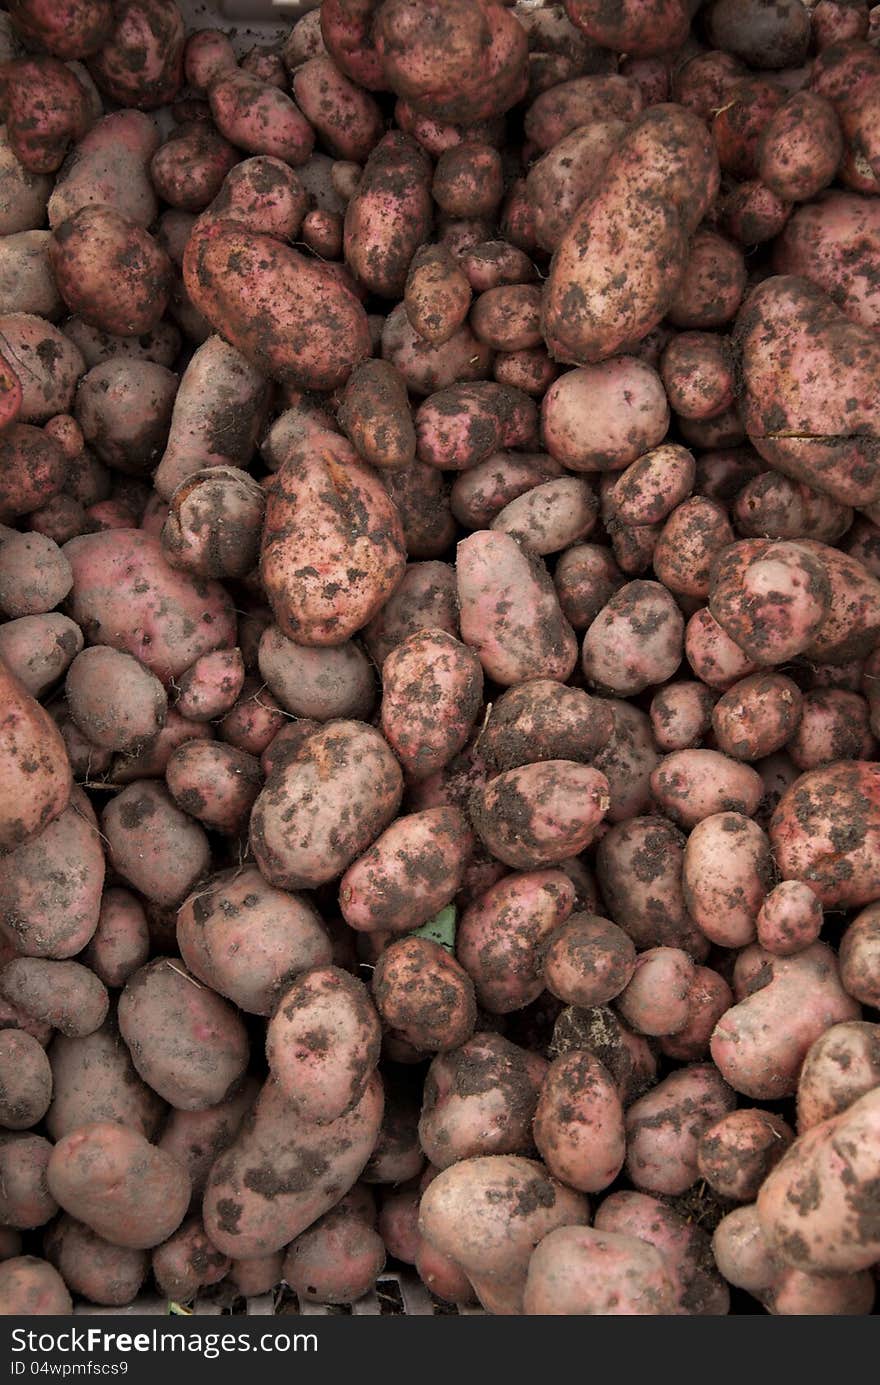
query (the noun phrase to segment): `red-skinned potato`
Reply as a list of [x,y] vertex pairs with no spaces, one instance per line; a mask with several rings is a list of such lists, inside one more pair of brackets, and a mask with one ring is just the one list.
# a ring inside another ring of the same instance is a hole
[[642,108],[642,96],[636,83],[616,73],[579,76],[573,80],[554,84],[547,91],[540,93],[527,110],[525,118],[525,132],[528,140],[543,152],[551,150],[574,129],[592,125],[596,120],[613,119],[629,124],[638,116]]
[[329,56],[317,55],[298,66],[292,78],[293,94],[301,110],[316,131],[323,145],[335,158],[363,163],[383,135],[383,121],[379,107],[371,97],[342,73]]
[[354,1211],[342,1203],[298,1235],[287,1249],[282,1270],[284,1279],[303,1301],[338,1304],[353,1304],[373,1289],[385,1263],[385,1247],[381,1236]]
[[534,679],[508,690],[493,702],[490,714],[480,734],[480,754],[492,768],[503,771],[525,764],[560,759],[589,763],[606,744],[613,731],[613,716],[608,703],[549,679]]
[[[10,1130],[25,1130],[41,1121],[49,1106],[52,1095],[52,1071],[44,1050],[37,1040],[30,1034],[12,1029],[2,1029],[0,1035],[0,1118],[4,1127]],[[10,1223],[10,1217],[4,1216],[4,1223]]]
[[297,168],[307,161],[314,147],[314,134],[311,126],[289,96],[275,86],[241,69],[237,68],[219,75],[211,85],[208,95],[212,115],[219,131],[230,143],[254,155],[275,157]]
[[425,630],[444,630],[448,635],[457,636],[459,632],[455,571],[449,563],[427,561],[408,564],[401,581],[384,606],[363,631],[364,644],[377,667],[381,669],[387,656],[409,636]]
[[661,1036],[659,1040],[659,1049],[668,1057],[683,1062],[688,1062],[708,1059],[710,1052],[710,1040],[716,1024],[733,1003],[733,994],[725,979],[709,966],[695,966],[687,996],[687,1019],[685,1025],[674,1034]]
[[710,729],[713,704],[713,692],[702,683],[682,680],[668,684],[655,693],[651,702],[650,713],[653,736],[659,751],[668,752],[697,747]]
[[543,975],[547,989],[565,1003],[585,1008],[596,1005],[604,1005],[622,992],[630,980],[636,965],[636,951],[632,940],[623,930],[609,920],[590,914],[577,912],[571,915],[550,937],[543,959]]
[[151,1141],[157,1136],[167,1110],[166,1104],[139,1076],[133,1065],[127,1048],[114,1023],[108,1022],[102,1028],[83,1038],[55,1037],[49,1056],[53,1079],[53,1100],[46,1117],[46,1128],[50,1137],[57,1142],[94,1119],[130,1128]]
[[122,987],[130,975],[147,961],[150,948],[149,931],[145,912],[136,895],[120,887],[111,887],[102,894],[98,924],[83,954],[83,959],[108,989]]
[[569,878],[561,869],[509,875],[490,887],[465,910],[459,921],[456,940],[456,957],[474,981],[478,1003],[492,1014],[504,1014],[524,1007],[539,996],[544,985],[541,973],[541,946],[556,926],[567,918],[574,906],[575,890]]
[[756,923],[757,940],[763,949],[777,956],[789,956],[804,950],[817,940],[823,924],[823,909],[820,901],[807,884],[796,880],[781,881],[766,895],[757,914]]
[[234,705],[243,687],[245,672],[241,649],[216,651],[199,657],[177,681],[178,695],[174,710],[187,721],[203,724],[222,716]]
[[114,1245],[71,1216],[63,1214],[46,1233],[43,1244],[47,1260],[61,1273],[66,1284],[77,1294],[91,1303],[107,1307],[125,1307],[136,1299],[149,1270],[149,1256],[146,1251]]
[[689,1016],[689,998],[694,975],[693,959],[681,949],[661,946],[639,953],[629,980],[616,998],[616,1008],[630,1027],[637,1033],[655,1036],[671,1035],[684,1028]]
[[755,940],[757,915],[775,875],[769,840],[761,828],[740,813],[728,812],[709,816],[697,823],[689,837],[683,861],[683,892],[687,910],[700,930],[716,945],[729,948],[742,947]]
[[207,871],[210,863],[210,845],[201,827],[177,807],[164,785],[152,780],[140,780],[129,785],[107,803],[100,821],[109,859],[118,875],[153,902],[164,907],[178,904]]
[[51,1264],[34,1256],[24,1256],[13,1252],[11,1257],[0,1262],[0,1290],[5,1314],[28,1316],[67,1316],[73,1312],[72,1299],[65,1282]]
[[400,939],[384,949],[374,970],[371,985],[372,995],[381,1018],[388,1026],[420,1052],[445,1051],[459,1048],[472,1034],[477,1016],[473,982],[461,966],[438,944],[427,938]]
[[98,53],[113,32],[112,0],[64,0],[60,4],[53,0],[15,0],[10,9],[10,18],[17,33],[62,60],[77,60],[90,57]]
[[524,1315],[668,1315],[673,1312],[675,1299],[672,1280],[661,1255],[653,1246],[634,1236],[576,1226],[566,1226],[552,1231],[540,1242],[530,1259],[523,1303]]
[[669,424],[669,407],[660,377],[651,365],[631,356],[623,355],[611,361],[566,372],[548,390],[542,405],[542,428],[545,444],[552,456],[571,471],[619,471],[662,442]]
[[348,205],[345,217],[345,258],[360,282],[371,291],[385,298],[399,298],[404,292],[411,260],[417,249],[427,237],[431,224],[430,163],[414,141],[400,131],[391,131],[377,144],[366,163],[358,188]]
[[626,1116],[626,1169],[631,1180],[640,1190],[660,1195],[675,1195],[685,1192],[699,1178],[698,1151],[701,1138],[711,1123],[735,1109],[735,1095],[711,1063],[693,1065],[677,1070],[629,1107]]
[[119,0],[114,6],[114,29],[108,40],[92,60],[90,70],[100,89],[119,105],[151,109],[167,104],[175,97],[181,85],[185,31],[183,18],[174,0]]
[[705,1129],[700,1139],[697,1154],[698,1172],[720,1197],[747,1203],[755,1198],[765,1178],[782,1157],[794,1138],[794,1133],[781,1117],[757,1108],[743,1108],[726,1114]]
[[85,134],[91,121],[86,90],[73,71],[55,58],[43,56],[31,59],[18,59],[3,66],[3,100],[7,137],[13,152],[25,170],[35,174],[52,174],[62,165],[70,142],[76,142]]
[[450,492],[450,503],[453,515],[462,524],[471,529],[487,528],[498,513],[512,501],[545,481],[562,476],[562,467],[547,454],[495,451],[483,461],[456,476]]
[[515,870],[535,870],[579,854],[593,841],[610,804],[608,779],[594,767],[559,759],[539,762],[504,771],[475,793],[471,803],[472,818],[477,834],[493,855]]
[[389,362],[370,360],[355,368],[348,380],[339,413],[339,423],[360,455],[372,465],[396,470],[410,465],[415,457],[416,439],[405,384],[399,373]]
[[173,1108],[169,1109],[157,1144],[176,1159],[187,1171],[191,1180],[194,1199],[200,1199],[204,1191],[210,1170],[218,1155],[234,1141],[259,1091],[259,1084],[248,1076],[233,1094],[216,1105],[197,1111],[183,1111]]
[[410,262],[404,293],[406,315],[413,329],[426,341],[440,345],[449,340],[463,325],[470,309],[472,292],[467,276],[451,252],[444,245],[427,245],[419,248]]
[[849,925],[841,941],[839,959],[843,984],[848,993],[864,1004],[877,1008],[880,995],[880,906],[872,904],[858,914]]
[[687,838],[664,817],[644,815],[627,819],[611,827],[599,842],[596,855],[597,876],[610,918],[632,938],[638,949],[658,946],[685,947],[691,952],[698,934],[685,909],[681,881],[683,854]]
[[339,884],[339,906],[347,923],[358,931],[404,933],[431,921],[454,897],[461,886],[466,865],[471,854],[473,840],[463,814],[453,806],[441,806],[398,818],[346,871]]
[[482,701],[483,677],[480,662],[472,650],[443,631],[427,630],[408,637],[391,652],[383,665],[382,730],[408,774],[417,779],[428,777],[447,763],[462,749],[473,726]]
[[880,766],[866,761],[843,761],[811,771],[800,778],[784,793],[772,817],[768,832],[782,879],[800,880],[809,885],[825,907],[858,907],[876,900],[880,886]]
[[624,1115],[618,1090],[610,1074],[600,1061],[589,1052],[573,1052],[555,1059],[544,1078],[533,1124],[535,1143],[550,1172],[570,1186],[584,1192],[599,1192],[613,1182],[623,1167],[625,1150]]
[[75,961],[50,959],[38,957],[13,957],[0,971],[0,995],[7,1001],[37,1021],[48,1024],[69,1037],[85,1037],[101,1027],[107,1015],[109,1000],[106,989],[93,972]]
[[99,329],[119,336],[134,336],[151,331],[159,323],[171,290],[172,264],[157,242],[139,226],[108,206],[83,207],[56,227],[49,248],[50,263],[60,291],[69,309]]
[[192,1217],[186,1221],[160,1246],[153,1251],[151,1265],[156,1283],[163,1297],[175,1302],[187,1302],[194,1298],[199,1289],[217,1283],[224,1278],[230,1267],[231,1261],[214,1247],[207,1235],[199,1217]]
[[665,757],[651,774],[651,789],[658,806],[676,822],[690,830],[705,818],[723,811],[730,811],[749,817],[756,811],[763,795],[763,783],[755,770],[714,750],[695,749],[679,751]]
[[672,596],[660,583],[637,581],[628,584],[615,593],[587,630],[582,651],[582,666],[588,681],[603,691],[630,697],[650,686],[664,682],[676,671],[681,661],[684,630],[684,619]]
[[4,800],[0,818],[0,853],[5,854],[26,842],[46,827],[63,812],[69,800],[72,781],[70,766],[60,733],[46,712],[21,686],[4,665],[0,662],[0,696],[5,712],[0,742],[0,764],[4,786]]
[[880,1026],[866,1022],[853,1021],[831,1026],[810,1047],[800,1072],[797,1093],[797,1130],[801,1134],[820,1123],[840,1114],[877,1086],[880,1073]]
[[714,1267],[709,1236],[695,1221],[678,1213],[659,1199],[640,1192],[622,1191],[608,1196],[596,1212],[595,1230],[631,1236],[654,1247],[660,1254],[673,1286],[673,1313],[705,1316],[726,1315],[730,1308],[730,1295],[727,1287]]
[[173,751],[166,766],[166,783],[175,803],[209,830],[232,837],[246,830],[250,811],[263,785],[263,775],[258,759],[239,748],[214,741],[196,740],[179,746]]

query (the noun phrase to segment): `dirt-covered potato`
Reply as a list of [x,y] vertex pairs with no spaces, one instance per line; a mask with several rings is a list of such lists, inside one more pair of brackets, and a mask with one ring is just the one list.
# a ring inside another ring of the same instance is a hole
[[782,879],[801,880],[809,885],[825,907],[858,907],[876,900],[880,886],[880,765],[865,761],[844,761],[813,770],[797,779],[781,798],[770,822],[769,835]]
[[[9,1130],[26,1130],[41,1121],[50,1104],[52,1096],[52,1071],[42,1045],[31,1034],[18,1030],[5,1028],[0,1031],[0,1123]],[[4,1215],[3,1222],[9,1222],[9,1218]]]
[[386,931],[399,934],[424,925],[450,903],[461,887],[473,840],[462,813],[454,806],[440,806],[398,818],[344,874],[339,885],[339,905],[344,918],[354,928],[365,932]]
[[373,1289],[385,1263],[385,1246],[380,1234],[351,1207],[344,1200],[296,1237],[287,1249],[282,1270],[284,1280],[304,1301],[337,1304],[352,1304]]
[[782,1157],[794,1138],[794,1133],[782,1118],[758,1108],[741,1108],[724,1115],[703,1131],[697,1151],[697,1163],[700,1174],[720,1197],[747,1203],[755,1198],[765,1178]]
[[458,1161],[480,1155],[528,1153],[532,1148],[532,1122],[547,1062],[494,1033],[476,1034],[456,1049],[434,1057],[426,1076],[419,1125],[419,1142],[434,1167],[445,1168]]
[[106,1307],[124,1307],[135,1300],[148,1274],[150,1261],[148,1253],[144,1250],[115,1245],[72,1216],[63,1213],[45,1234],[44,1247],[47,1260],[56,1268],[73,1291],[91,1303]]
[[574,1052],[555,1058],[544,1079],[534,1118],[534,1141],[550,1172],[570,1186],[585,1192],[599,1192],[613,1182],[623,1167],[625,1151],[624,1114],[618,1089],[610,1073],[594,1055],[588,1052]]
[[661,946],[648,949],[637,956],[627,985],[617,995],[616,1008],[630,1027],[638,1033],[656,1036],[673,1035],[683,1028],[688,1021],[690,992],[694,977],[694,961],[683,949]]
[[83,1038],[54,1037],[49,1055],[53,1080],[53,1099],[46,1118],[46,1129],[55,1142],[94,1119],[130,1127],[151,1141],[157,1135],[167,1109],[163,1100],[141,1080],[131,1061],[130,1055],[114,1023],[108,1021],[102,1028]]
[[462,749],[473,726],[482,703],[483,673],[480,661],[471,649],[444,631],[425,630],[402,641],[386,658],[382,671],[383,692],[381,708],[381,724],[383,733],[406,771],[412,778],[425,778],[440,769]]
[[101,819],[101,825],[110,861],[119,876],[154,903],[161,906],[177,905],[209,869],[211,857],[210,844],[201,826],[178,807],[164,786],[155,780],[140,780],[130,784],[108,802]]
[[394,942],[382,952],[372,976],[371,987],[373,998],[381,1018],[390,1028],[420,1052],[445,1051],[459,1048],[472,1035],[476,1019],[476,1003],[473,983],[467,973],[441,945],[426,938],[411,937]]
[[669,408],[660,376],[650,365],[633,356],[619,356],[612,361],[580,368],[563,374],[547,391],[542,406],[543,433],[547,450],[568,469],[576,471],[619,471],[662,442],[669,423]]
[[684,619],[670,591],[658,582],[635,581],[627,584],[613,595],[591,624],[585,637],[582,652],[582,665],[586,678],[601,690],[623,696],[632,696],[650,686],[662,683],[674,674],[681,662],[684,632]]
[[720,813],[702,819],[691,832],[684,855],[682,881],[685,904],[691,917],[708,939],[719,946],[732,948],[745,946],[755,939],[758,912],[774,879],[774,867],[769,840],[759,825],[738,813]]
[[632,1316],[669,1315],[674,1312],[675,1297],[672,1278],[659,1251],[643,1239],[607,1230],[595,1230],[585,1226],[566,1226],[555,1229],[542,1239],[530,1258],[522,1308],[526,1315],[621,1315]]
[[592,914],[577,912],[551,934],[543,958],[543,975],[547,989],[565,1003],[585,1008],[605,1004],[620,994],[629,983],[636,965],[636,951],[633,941],[624,930],[609,920]]
[[735,1107],[736,1096],[711,1063],[693,1065],[677,1070],[629,1107],[626,1116],[626,1167],[629,1178],[638,1189],[660,1195],[677,1195],[685,1192],[699,1178],[698,1151],[705,1130]]
[[848,993],[864,1004],[877,1008],[880,997],[880,907],[873,903],[860,912],[849,925],[842,938],[839,953],[839,962],[843,984]]
[[547,760],[504,771],[475,793],[470,805],[474,827],[482,842],[496,857],[515,870],[535,870],[578,855],[593,841],[610,804],[608,779],[594,767],[565,760]]
[[877,1085],[880,1066],[880,1026],[863,1021],[852,1021],[831,1026],[811,1045],[800,1072],[797,1093],[797,1129],[801,1134],[822,1122],[840,1114]]
[[0,1298],[4,1315],[28,1317],[35,1316],[67,1316],[73,1312],[72,1298],[65,1282],[51,1264],[34,1256],[14,1254],[0,1263]]
[[778,956],[788,956],[804,950],[817,940],[821,931],[824,917],[821,901],[807,884],[796,879],[779,882],[764,898],[755,921],[757,940],[764,950]]
[[651,788],[656,802],[668,816],[683,827],[692,828],[705,818],[726,810],[749,818],[755,813],[763,795],[763,783],[756,771],[714,750],[694,749],[679,751],[665,757],[651,774]]
[[541,946],[556,926],[566,919],[574,906],[575,890],[569,877],[561,869],[510,874],[493,885],[464,910],[459,922],[456,939],[456,957],[475,983],[478,1003],[492,1014],[503,1014],[523,1008],[539,996],[544,985],[541,973]]
[[40,957],[15,957],[0,969],[0,996],[36,1020],[50,1025],[69,1037],[85,1037],[101,1027],[107,1015],[109,998],[105,987],[95,974],[78,962]]

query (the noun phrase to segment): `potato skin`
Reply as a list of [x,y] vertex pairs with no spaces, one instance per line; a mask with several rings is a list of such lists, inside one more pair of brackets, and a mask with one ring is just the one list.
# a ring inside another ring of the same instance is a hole
[[762,948],[778,956],[789,956],[803,950],[817,940],[823,924],[823,910],[820,901],[808,885],[800,881],[787,880],[779,883],[766,895],[756,918],[757,939]]
[[206,1232],[217,1248],[233,1258],[250,1259],[280,1250],[339,1201],[358,1178],[376,1142],[382,1118],[384,1099],[381,1080],[374,1072],[358,1104],[349,1113],[324,1125],[305,1123],[274,1081],[268,1080],[235,1143],[216,1160],[209,1176],[203,1211]]
[[119,875],[152,902],[165,907],[178,904],[207,871],[210,864],[210,845],[201,827],[178,808],[164,786],[152,780],[141,780],[129,785],[107,803],[102,818],[102,830],[107,844],[108,858]]
[[472,1035],[476,1018],[476,1003],[473,983],[468,975],[443,947],[424,938],[412,937],[393,942],[382,953],[374,970],[371,985],[372,994],[381,1019],[416,1049],[422,1052],[445,1051],[458,1048]]
[[698,1171],[720,1197],[748,1203],[755,1198],[765,1178],[782,1157],[794,1138],[794,1133],[781,1117],[757,1108],[741,1108],[724,1115],[705,1130],[700,1139],[697,1154]]
[[56,1141],[94,1120],[126,1126],[152,1141],[157,1134],[167,1109],[163,1100],[141,1080],[132,1063],[127,1047],[121,1038],[114,1022],[108,1021],[102,1028],[83,1038],[69,1039],[62,1035],[55,1036],[49,1056],[53,1077],[53,1100],[46,1117],[46,1127],[50,1137]]
[[320,136],[323,144],[335,158],[363,163],[382,136],[383,124],[381,113],[375,101],[343,74],[327,54],[317,54],[298,66],[292,78],[293,94],[301,110]]
[[[866,761],[846,761],[816,769],[800,777],[782,796],[770,822],[769,835],[782,879],[802,879],[818,896],[824,907],[859,907],[875,900],[880,887],[880,766]],[[838,829],[846,826],[846,845],[841,852],[834,846]]]
[[15,957],[0,969],[0,995],[36,1019],[49,1024],[70,1037],[84,1037],[101,1027],[107,1014],[109,999],[105,987],[89,969],[74,961],[27,957]]
[[88,1301],[101,1306],[122,1307],[132,1303],[138,1294],[149,1271],[149,1257],[146,1251],[114,1245],[71,1216],[63,1213],[47,1232],[43,1244],[47,1260],[61,1273],[66,1284]]
[[672,1281],[675,1314],[708,1316],[725,1315],[730,1311],[729,1289],[715,1269],[709,1236],[696,1222],[681,1216],[663,1201],[640,1192],[620,1191],[605,1197],[594,1218],[596,1230],[634,1236],[654,1247],[660,1254]]
[[[44,424],[54,415],[70,410],[73,404],[77,382],[84,369],[84,360],[79,348],[56,327],[34,313],[12,312],[0,316],[0,346],[7,364],[14,361],[15,375],[22,387],[18,415],[24,424]],[[0,509],[13,508],[0,492]],[[20,434],[21,440],[33,436],[32,431]],[[55,452],[55,439],[51,437],[51,451]],[[42,434],[48,444],[51,434]],[[15,418],[6,418],[6,423],[15,422]],[[47,490],[45,498],[49,498],[51,491]],[[6,486],[11,482],[4,477]]]
[[670,1276],[659,1251],[641,1239],[609,1231],[599,1231],[583,1226],[566,1226],[555,1229],[542,1239],[530,1258],[523,1302],[524,1315],[671,1315],[674,1311],[674,1294]]
[[595,1005],[602,1005],[620,994],[631,978],[636,962],[635,946],[627,934],[611,921],[592,914],[579,912],[571,915],[551,936],[543,958],[543,974],[547,989],[565,1003],[585,1008]]
[[[49,1106],[52,1096],[52,1071],[43,1048],[33,1036],[23,1031],[4,1029],[0,1031],[0,1123],[9,1130],[25,1130],[41,1121]],[[4,1216],[4,1222],[10,1220]]]
[[452,253],[443,245],[426,245],[419,248],[410,261],[404,292],[405,311],[411,327],[420,337],[433,344],[440,345],[449,340],[466,320],[471,303],[472,291],[467,276]]
[[768,837],[759,826],[739,813],[720,813],[702,819],[691,832],[685,852],[683,866],[683,887],[685,904],[691,917],[709,940],[722,947],[742,947],[755,940],[758,911],[774,879],[774,866]]
[[246,829],[250,810],[263,785],[263,775],[258,759],[239,748],[206,740],[195,740],[176,747],[166,764],[166,783],[175,803],[207,829],[230,837]]
[[482,703],[483,673],[479,660],[472,650],[443,631],[426,630],[408,637],[389,654],[382,668],[383,693],[381,708],[382,731],[409,776],[418,779],[425,778],[440,769],[462,749],[473,726]]
[[830,102],[812,91],[797,91],[770,118],[762,132],[757,153],[757,173],[762,182],[783,201],[792,202],[809,201],[834,179],[844,151],[844,140],[834,108]]
[[453,899],[461,886],[465,869],[472,852],[473,840],[463,814],[454,806],[440,806],[397,818],[345,872],[339,886],[339,905],[344,918],[352,928],[367,932],[386,931],[394,934],[407,932],[428,922]]
[[503,771],[539,761],[560,759],[589,763],[607,741],[613,730],[613,717],[607,704],[581,691],[547,679],[534,679],[510,689],[493,702],[491,713],[480,737],[480,754],[494,769]]
[[635,1032],[655,1036],[673,1035],[684,1028],[688,1018],[690,990],[694,979],[694,966],[692,958],[680,948],[660,946],[648,949],[637,956],[630,979],[618,995],[616,1009]]
[[451,1051],[439,1053],[432,1061],[425,1078],[419,1124],[419,1143],[435,1168],[446,1168],[461,1160],[483,1155],[528,1153],[532,1147],[532,1123],[541,1086],[547,1070],[546,1061],[495,1033],[478,1033]]
[[95,1121],[63,1137],[54,1147],[49,1163],[47,1177],[50,1191],[65,1211],[114,1244],[135,1249],[147,1249],[165,1240],[179,1225],[187,1209],[191,1192],[188,1176],[176,1161],[129,1128]]
[[4,921],[0,931],[9,937],[17,951],[33,957],[65,958],[74,956],[86,945],[97,927],[105,865],[96,819],[84,792],[74,787],[68,806],[38,834],[21,844],[4,858],[0,889],[0,914]]
[[200,1288],[220,1282],[228,1272],[232,1261],[214,1247],[207,1236],[199,1217],[193,1217],[185,1221],[170,1238],[154,1250],[151,1258],[153,1274],[161,1294],[173,1302],[189,1302]]
[[340,426],[364,460],[375,466],[395,470],[410,465],[415,458],[416,440],[405,383],[396,368],[387,361],[371,360],[356,366],[348,380],[338,414]]
[[348,1208],[341,1206],[330,1211],[295,1238],[286,1251],[282,1277],[294,1290],[299,1298],[308,1302],[347,1304],[356,1302],[372,1289],[385,1263],[385,1246],[379,1233]]
[[356,191],[346,209],[344,235],[345,259],[361,282],[372,292],[384,298],[399,299],[403,294],[411,261],[417,249],[427,238],[432,218],[430,187],[430,163],[415,141],[401,131],[391,131],[381,139],[371,153]]
[[840,944],[839,959],[842,981],[847,992],[860,1002],[877,1008],[880,997],[880,907],[873,903],[860,912],[853,920],[845,932]]
[[684,1192],[698,1179],[698,1147],[703,1133],[713,1122],[734,1109],[736,1097],[711,1063],[693,1065],[677,1070],[629,1107],[626,1116],[626,1167],[629,1178],[638,1189],[655,1194],[677,1195]]
[[194,305],[224,337],[266,376],[301,389],[332,389],[345,382],[354,365],[371,354],[368,323],[362,305],[344,283],[316,261],[309,260],[273,237],[250,231],[233,221],[220,220],[199,225],[188,241],[183,264],[184,285]]
[[295,1108],[303,1120],[327,1124],[351,1112],[361,1101],[378,1062],[381,1032],[376,1010],[363,983],[337,967],[327,966],[307,970],[283,993],[267,1028],[266,1051],[270,1069],[286,1101]]
[[60,4],[53,0],[14,0],[9,8],[11,21],[16,32],[53,55],[64,60],[78,60],[93,56],[100,50],[111,35],[113,24],[111,0],[64,0]]
[[660,376],[651,365],[631,355],[619,355],[612,361],[582,367],[562,374],[549,388],[542,403],[542,428],[545,445],[552,456],[570,471],[619,471],[664,441],[669,422],[669,406]]
[[183,17],[173,0],[116,0],[114,7],[114,29],[109,39],[92,59],[90,70],[99,88],[120,105],[151,109],[170,103],[178,92],[182,78],[182,66],[185,32]]
[[0,813],[0,856],[27,842],[60,815],[68,804],[72,785],[72,776],[63,740],[52,720],[0,661],[0,701],[4,708],[4,718],[0,736],[0,775],[3,781],[4,797]]
[[108,206],[85,206],[57,226],[49,246],[49,260],[60,291],[69,309],[94,327],[114,335],[135,336],[152,331],[157,326],[167,304],[171,288],[172,268],[170,260],[155,240],[137,224]]
[[359,460],[343,438],[337,443],[294,455],[281,466],[268,495],[262,545],[261,579],[282,633],[297,643],[313,646],[341,645],[372,619],[400,581],[406,566],[405,538],[397,510],[376,474]]
[[587,630],[582,649],[582,666],[587,680],[601,690],[611,692],[623,697],[635,695],[649,686],[665,682],[677,669],[681,661],[684,632],[684,619],[669,591],[658,582],[635,581],[627,584],[614,594]]
[[477,834],[494,856],[516,870],[534,870],[577,855],[595,839],[597,830],[610,805],[608,780],[597,769],[564,760],[549,760],[505,771],[475,793],[471,803],[472,818]]
[[120,1032],[129,1048],[136,1069],[147,1083],[176,1109],[201,1110],[220,1102],[241,1079],[247,1065],[249,1049],[245,1028],[238,1014],[226,1002],[207,988],[194,985],[182,963],[175,959],[159,957],[143,967],[129,979],[119,999],[117,1014]]
[[46,1261],[33,1256],[14,1255],[0,1263],[0,1298],[4,1305],[4,1315],[20,1316],[67,1316],[73,1313],[72,1299],[65,1283],[55,1269]]
[[574,907],[575,891],[569,877],[560,869],[509,875],[491,886],[466,908],[459,921],[456,940],[456,957],[474,981],[478,1003],[492,1014],[504,1014],[524,1007],[540,995],[543,985],[540,969],[540,946],[552,930],[566,919]]

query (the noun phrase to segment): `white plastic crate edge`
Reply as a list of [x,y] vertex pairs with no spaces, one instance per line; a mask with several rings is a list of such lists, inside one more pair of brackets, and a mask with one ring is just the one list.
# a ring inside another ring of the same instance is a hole
[[[414,1316],[434,1316],[437,1310],[421,1282],[415,1275],[393,1273],[380,1275],[377,1288],[392,1284],[397,1289],[403,1306],[401,1315]],[[169,1317],[167,1300],[153,1296],[136,1299],[130,1306],[110,1308],[84,1303],[76,1306],[74,1312],[76,1316],[134,1316],[141,1315]],[[246,1299],[246,1316],[275,1316],[275,1298],[272,1293]],[[374,1291],[352,1305],[352,1316],[382,1316],[379,1295]],[[197,1299],[193,1305],[192,1316],[222,1316],[223,1312],[221,1304],[209,1299]],[[300,1303],[300,1313],[285,1316],[330,1316],[335,1311],[324,1304]],[[452,1312],[459,1315],[480,1315],[483,1310],[469,1306],[459,1305]],[[181,1326],[187,1319],[174,1316],[174,1321]]]

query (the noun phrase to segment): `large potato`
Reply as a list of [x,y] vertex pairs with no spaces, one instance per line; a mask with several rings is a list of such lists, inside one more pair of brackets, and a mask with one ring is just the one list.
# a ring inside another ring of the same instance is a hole
[[674,1310],[674,1294],[672,1281],[661,1254],[652,1246],[637,1237],[610,1231],[599,1231],[580,1226],[558,1227],[542,1239],[530,1258],[523,1305],[525,1315],[671,1315]]
[[873,902],[880,894],[880,765],[864,761],[842,761],[809,772],[796,780],[781,798],[770,822],[769,835],[782,879],[804,880],[826,907],[858,907]]
[[683,863],[683,888],[686,907],[699,928],[711,941],[722,947],[743,947],[754,940],[758,912],[774,877],[774,866],[768,837],[759,826],[739,813],[723,813],[706,817],[695,826],[688,840]]
[[383,693],[381,708],[382,731],[409,776],[416,779],[426,778],[444,766],[464,747],[482,705],[483,671],[480,661],[473,651],[444,631],[425,630],[402,641],[388,656],[382,668]]
[[105,870],[104,855],[94,813],[84,792],[74,787],[68,806],[38,835],[20,845],[4,859],[0,885],[0,929],[13,943],[17,950],[31,957],[73,958],[87,944],[97,928]]

